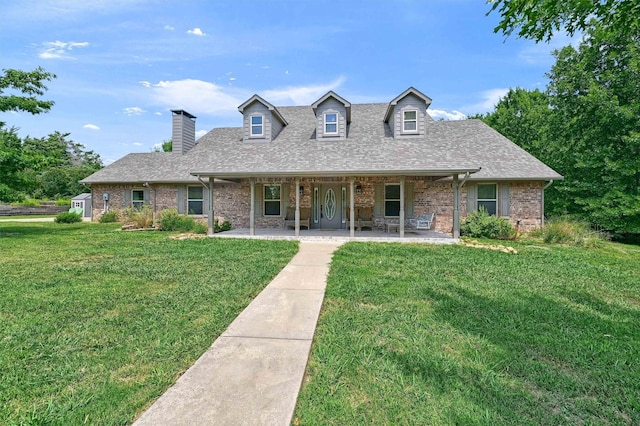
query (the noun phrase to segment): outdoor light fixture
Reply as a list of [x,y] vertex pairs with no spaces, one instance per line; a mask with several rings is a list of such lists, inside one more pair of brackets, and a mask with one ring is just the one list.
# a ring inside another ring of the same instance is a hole
[[362,193],[362,186],[360,184],[356,185],[356,189],[355,187],[356,193],[357,195],[361,195]]
[[304,195],[304,188],[305,187],[301,186],[299,188],[299,193],[300,195]]

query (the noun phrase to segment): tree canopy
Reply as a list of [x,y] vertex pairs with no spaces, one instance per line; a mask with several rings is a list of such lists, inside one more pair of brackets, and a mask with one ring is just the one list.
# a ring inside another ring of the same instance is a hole
[[[32,138],[28,137],[23,140],[18,136],[16,128],[6,128],[4,123],[0,121],[0,201],[16,201],[28,196],[39,198],[55,198],[72,196],[87,190],[87,186],[81,185],[78,181],[101,168],[102,164],[98,154],[92,151],[85,151],[84,146],[67,139],[70,133],[55,132],[44,138]],[[4,70],[0,80],[0,111],[24,111],[33,114],[48,112],[53,105],[53,101],[39,99],[47,89],[45,82],[57,77],[40,67],[30,72],[12,69]],[[5,94],[6,89],[14,93]]]
[[501,32],[508,36],[515,32],[519,37],[541,41],[549,41],[554,33],[563,30],[572,36],[589,28],[592,19],[600,23],[603,28],[620,32],[636,33],[640,26],[640,0],[486,0],[491,6],[489,13],[496,11],[503,17],[498,25],[494,28],[494,32]]
[[[38,114],[49,111],[55,102],[51,101],[38,99],[38,96],[43,96],[48,87],[44,83],[57,77],[53,73],[46,72],[43,68],[39,67],[32,71],[25,71],[13,69],[5,69],[0,77],[0,111],[4,112],[11,111],[24,111],[33,114]],[[20,93],[18,94],[4,94],[8,90]]]
[[552,167],[565,177],[564,181],[556,182],[548,191],[547,213],[554,215],[568,213],[587,220],[595,226],[619,234],[640,234],[640,119],[640,37],[638,33],[612,31],[604,26],[594,25],[587,30],[585,38],[577,49],[569,46],[555,52],[556,61],[548,75],[549,83],[545,92],[516,89],[510,91],[497,105],[494,111],[482,117],[484,121]]

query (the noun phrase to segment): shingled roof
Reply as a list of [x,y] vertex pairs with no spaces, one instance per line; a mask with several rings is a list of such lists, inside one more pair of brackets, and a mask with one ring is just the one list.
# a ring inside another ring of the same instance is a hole
[[346,139],[315,139],[316,122],[312,106],[277,107],[288,124],[271,142],[243,141],[243,128],[216,128],[200,138],[194,148],[184,155],[164,153],[131,154],[86,178],[84,183],[147,182],[197,182],[196,176],[206,177],[233,178],[256,176],[301,176],[432,175],[446,176],[471,172],[471,180],[550,180],[562,178],[558,173],[479,120],[445,121],[426,121],[425,136],[403,136],[394,138],[388,125],[383,121],[389,104],[351,104],[351,120]]

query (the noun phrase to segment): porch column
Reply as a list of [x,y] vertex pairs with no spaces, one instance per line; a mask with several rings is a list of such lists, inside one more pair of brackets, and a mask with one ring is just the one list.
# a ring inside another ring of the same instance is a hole
[[355,190],[355,178],[351,176],[350,183],[350,198],[349,202],[350,208],[350,215],[349,219],[350,227],[350,237],[353,238],[355,237],[355,198],[354,194]]
[[[300,184],[300,178],[295,178],[295,237],[299,237],[300,231],[300,190],[299,192]],[[287,194],[284,195],[287,196]]]
[[213,208],[214,200],[214,177],[209,177],[208,187],[207,189],[209,193],[208,219],[208,235],[213,236],[215,231],[214,224],[214,206]]
[[453,231],[452,229],[453,238],[460,238],[460,228],[459,205],[459,192],[460,188],[459,185],[458,174],[453,174],[453,205],[454,203],[453,210]]
[[253,236],[255,235],[255,178],[251,177],[250,180],[250,208],[249,229],[250,235]]
[[405,202],[405,177],[403,176],[400,180],[400,197],[399,228],[400,238],[404,238],[405,216],[405,210],[404,206]]

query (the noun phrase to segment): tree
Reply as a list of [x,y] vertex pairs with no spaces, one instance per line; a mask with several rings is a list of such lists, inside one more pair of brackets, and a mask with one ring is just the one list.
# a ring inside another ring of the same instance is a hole
[[509,91],[497,104],[494,111],[483,116],[478,117],[492,127],[527,151],[537,153],[537,157],[546,162],[547,155],[542,155],[547,146],[549,118],[552,112],[547,94],[537,89],[531,91],[521,88],[509,89]]
[[[36,114],[49,111],[55,102],[40,100],[36,96],[42,96],[47,89],[44,82],[49,81],[56,77],[54,74],[46,72],[42,67],[27,72],[13,69],[5,69],[0,77],[0,112],[15,111],[24,111]],[[0,201],[14,201],[23,198],[21,191],[24,187],[25,183],[23,171],[28,162],[23,156],[22,147],[22,142],[18,136],[16,128],[6,129],[5,123],[0,121]],[[15,94],[4,94],[7,89],[19,92],[24,96],[19,96]]]
[[494,29],[494,32],[501,32],[507,36],[517,31],[517,36],[538,41],[549,41],[554,33],[564,29],[570,36],[586,30],[591,26],[590,20],[595,19],[604,28],[612,31],[634,33],[640,28],[640,0],[486,0],[492,6],[488,14],[496,10],[503,18]]
[[[25,111],[35,115],[49,111],[55,102],[38,99],[37,96],[43,96],[47,88],[44,82],[56,78],[55,74],[50,73],[45,71],[41,66],[32,71],[25,71],[13,69],[5,69],[0,77],[0,111],[4,112],[11,111]],[[8,94],[4,94],[7,89],[19,92],[23,95]],[[5,124],[0,122],[0,126]]]
[[153,149],[154,152],[172,152],[172,141],[173,140],[169,139],[162,142],[161,146],[155,146]]
[[640,119],[640,32],[614,32],[605,27],[595,26],[587,31],[587,35],[577,50],[570,46],[556,52],[556,62],[548,75],[550,80],[548,91],[554,113],[551,125],[552,137],[556,142],[558,156],[563,158],[561,173],[565,175],[565,181],[556,187],[562,198],[567,201],[566,210],[578,213],[592,223],[604,229],[623,234],[640,234]]
[[546,193],[546,212],[555,215],[568,213],[588,221],[597,227],[619,234],[640,234],[640,119],[640,35],[626,32],[613,32],[596,25],[589,29],[578,49],[569,46],[555,52],[556,62],[548,74],[550,80],[545,93],[519,89],[511,90],[496,106],[495,111],[480,118],[487,123],[563,175],[565,180],[556,182]]
[[86,186],[77,182],[85,177],[102,168],[102,163],[98,154],[92,151],[85,151],[84,146],[67,139],[70,133],[55,132],[46,138],[26,138],[23,143],[23,153],[29,164],[26,172],[33,177],[27,182],[33,185],[29,188],[34,196],[38,198],[44,197],[55,198],[75,195],[88,190]]

